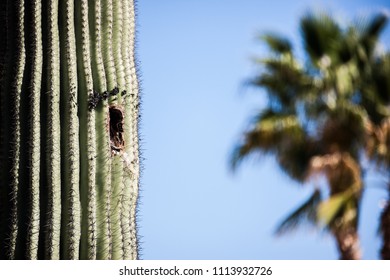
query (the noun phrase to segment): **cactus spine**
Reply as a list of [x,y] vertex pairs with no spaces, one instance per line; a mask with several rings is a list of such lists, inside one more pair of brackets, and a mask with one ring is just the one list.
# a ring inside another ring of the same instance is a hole
[[138,259],[138,248],[136,222],[139,174],[138,131],[139,106],[138,84],[134,54],[135,24],[134,0],[42,0],[15,0],[0,2],[0,109],[0,259]]

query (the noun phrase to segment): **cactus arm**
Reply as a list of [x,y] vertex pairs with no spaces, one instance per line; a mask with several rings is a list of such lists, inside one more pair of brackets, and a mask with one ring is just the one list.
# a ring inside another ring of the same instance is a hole
[[60,132],[60,58],[59,41],[58,18],[58,0],[49,0],[47,3],[47,31],[46,46],[48,55],[44,58],[47,58],[46,67],[47,80],[46,85],[46,101],[47,107],[46,152],[45,156],[47,172],[45,173],[46,177],[47,191],[47,207],[45,211],[46,219],[44,225],[45,230],[44,235],[44,253],[43,257],[46,259],[60,259],[60,239],[61,217],[61,175]]
[[[96,108],[96,121],[95,125],[96,129],[96,146],[99,153],[97,153],[96,189],[97,204],[96,208],[97,222],[96,224],[97,228],[97,259],[111,259],[111,226],[109,214],[110,210],[111,182],[110,175],[111,171],[110,140],[107,126],[109,122],[108,116],[109,116],[107,100],[103,100]],[[103,8],[100,0],[90,1],[90,21],[92,56],[92,68],[94,87],[99,93],[107,91],[106,72],[104,67],[102,45],[103,41],[102,22],[102,12]]]
[[95,121],[95,110],[88,110],[88,98],[93,92],[92,69],[91,70],[89,25],[88,18],[88,0],[75,1],[76,9],[76,40],[78,67],[78,83],[79,81],[78,93],[79,115],[80,127],[79,131],[80,135],[80,182],[81,188],[80,192],[82,212],[80,259],[96,259],[96,198],[95,185],[96,163],[96,144]]
[[78,259],[80,235],[79,174],[79,140],[77,110],[77,75],[74,22],[74,1],[71,0],[61,1],[60,25],[61,37],[60,43],[61,55],[61,72],[62,76],[61,93],[62,123],[61,131],[62,151],[62,177],[63,181],[62,192],[63,203],[62,216],[62,226],[64,230],[63,236],[61,236],[62,254],[62,258],[67,259]]

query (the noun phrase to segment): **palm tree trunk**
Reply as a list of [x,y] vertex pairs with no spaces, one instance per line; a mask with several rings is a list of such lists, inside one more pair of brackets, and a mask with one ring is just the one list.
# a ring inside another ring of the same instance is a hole
[[341,260],[357,260],[361,259],[361,255],[359,237],[357,232],[356,229],[352,228],[347,228],[349,229],[335,231],[334,234],[335,237],[337,242],[339,254]]
[[[381,258],[385,260],[390,260],[390,204],[390,200],[388,200],[386,206],[382,212],[380,221],[381,223],[381,233],[383,241],[382,247],[381,250]],[[390,185],[389,187],[389,194],[390,192]]]

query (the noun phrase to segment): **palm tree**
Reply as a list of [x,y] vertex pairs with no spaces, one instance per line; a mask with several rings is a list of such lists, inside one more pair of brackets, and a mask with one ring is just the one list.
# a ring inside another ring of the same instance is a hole
[[336,240],[341,259],[360,259],[359,239],[357,234],[360,201],[363,185],[360,155],[365,143],[365,135],[369,118],[361,100],[362,77],[368,74],[363,59],[370,57],[376,42],[374,36],[368,36],[370,29],[372,34],[381,30],[375,27],[383,16],[379,15],[368,25],[367,32],[361,32],[359,26],[351,25],[343,29],[328,14],[316,14],[308,13],[300,22],[306,58],[303,64],[294,56],[292,45],[286,38],[273,34],[266,34],[262,38],[273,52],[270,57],[258,61],[264,69],[251,83],[267,90],[269,104],[253,121],[249,129],[244,132],[244,137],[234,150],[231,161],[233,168],[250,155],[257,153],[274,155],[282,169],[291,177],[300,182],[305,182],[315,174],[323,174],[327,180],[330,195],[326,200],[320,189],[316,188],[308,200],[281,223],[277,230],[278,234],[289,231],[304,221],[321,224],[332,233]]

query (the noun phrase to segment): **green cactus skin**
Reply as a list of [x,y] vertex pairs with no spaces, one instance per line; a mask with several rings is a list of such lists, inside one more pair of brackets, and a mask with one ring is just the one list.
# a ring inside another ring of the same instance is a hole
[[0,126],[0,259],[138,259],[138,245],[136,219],[139,179],[139,147],[138,143],[139,91],[134,51],[135,31],[135,13],[134,0],[14,0],[0,1]]

